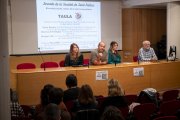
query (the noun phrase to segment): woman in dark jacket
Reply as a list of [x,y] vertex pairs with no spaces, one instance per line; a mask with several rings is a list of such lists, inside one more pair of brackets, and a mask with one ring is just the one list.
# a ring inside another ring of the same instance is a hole
[[72,43],[70,46],[70,52],[66,55],[65,60],[65,65],[63,66],[68,66],[79,65],[83,65],[83,55],[79,52],[79,48],[77,44],[76,43]]

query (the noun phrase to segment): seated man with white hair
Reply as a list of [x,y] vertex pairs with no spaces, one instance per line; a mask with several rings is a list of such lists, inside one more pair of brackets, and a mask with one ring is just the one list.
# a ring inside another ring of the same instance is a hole
[[140,48],[138,55],[139,53],[138,58],[141,62],[142,61],[154,61],[158,60],[158,59],[155,53],[153,48],[150,47],[150,41],[146,40],[144,41],[143,42],[143,46],[144,47]]

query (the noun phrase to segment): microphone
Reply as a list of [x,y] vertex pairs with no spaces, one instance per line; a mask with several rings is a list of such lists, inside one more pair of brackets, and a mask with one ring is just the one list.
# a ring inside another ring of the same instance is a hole
[[44,72],[46,70],[45,63],[45,62],[42,55],[40,48],[38,48],[39,54],[40,52],[40,57],[41,57],[43,64],[44,62],[43,66]]
[[116,60],[114,62],[116,67],[117,62],[116,64]]

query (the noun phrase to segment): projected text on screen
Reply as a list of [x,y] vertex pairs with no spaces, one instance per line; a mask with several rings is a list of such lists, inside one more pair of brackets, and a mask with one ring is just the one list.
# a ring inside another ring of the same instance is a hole
[[36,1],[37,9],[37,16],[38,38],[38,47],[42,51],[54,51],[58,50],[65,51],[69,50],[69,47],[71,43],[77,43],[79,46],[81,50],[89,50],[94,49],[98,46],[97,45],[101,39],[101,19],[100,2],[96,2],[74,1],[70,1],[50,0],[38,0]]

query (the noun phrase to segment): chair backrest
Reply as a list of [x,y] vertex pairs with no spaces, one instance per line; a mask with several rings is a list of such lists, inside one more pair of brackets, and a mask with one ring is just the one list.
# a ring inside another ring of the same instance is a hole
[[137,97],[138,99],[137,95],[125,95],[125,98],[128,103],[128,105],[129,105],[134,102],[137,102]]
[[59,67],[58,63],[54,62],[44,62],[39,66],[42,68],[52,68]]
[[164,116],[156,118],[153,120],[177,120],[179,119],[175,116]]
[[129,114],[129,107],[128,106],[126,107],[120,107],[119,109],[121,112],[124,118],[127,118]]
[[71,112],[71,108],[72,109],[74,105],[74,101],[73,100],[69,100],[69,101],[64,102],[68,111]]
[[75,120],[99,120],[99,111],[96,109],[89,109],[85,110],[81,110],[76,113],[76,117]]
[[63,60],[59,62],[59,66],[62,67],[66,66],[65,65],[64,66],[65,62],[64,60]]
[[161,103],[159,110],[162,115],[166,115],[167,116],[172,115],[176,115],[176,114],[180,108],[180,101],[178,100],[171,100],[173,101],[168,101]]
[[177,99],[179,94],[179,90],[167,90],[169,91],[165,91],[162,95],[162,100],[165,101],[173,100]]
[[12,115],[11,120],[31,120],[31,118],[27,117],[17,117],[13,116]]
[[27,105],[21,105],[22,108],[26,117],[28,117],[31,112],[31,107]]
[[84,59],[83,61],[83,65],[89,65],[89,59]]
[[36,68],[35,64],[31,63],[20,63],[22,64],[18,64],[16,68],[19,69],[35,69]]
[[96,98],[97,103],[98,101],[98,106],[96,106],[100,109],[102,105],[103,101],[108,97],[100,97]]
[[133,62],[137,62],[138,60],[138,56],[133,56]]
[[143,103],[145,104],[141,104],[135,107],[134,108],[133,110],[134,116],[136,119],[137,120],[150,120],[152,114],[156,112],[156,105],[153,103]]

